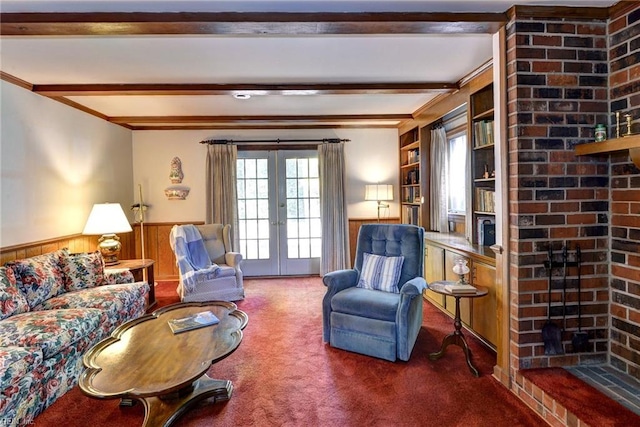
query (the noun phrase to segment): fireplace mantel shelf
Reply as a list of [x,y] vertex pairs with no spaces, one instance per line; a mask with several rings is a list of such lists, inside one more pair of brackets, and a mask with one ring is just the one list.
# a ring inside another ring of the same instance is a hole
[[617,151],[628,150],[633,163],[640,168],[640,134],[635,134],[629,136],[607,140],[608,141],[580,144],[575,146],[575,151],[577,155],[588,155],[604,153],[609,153]]

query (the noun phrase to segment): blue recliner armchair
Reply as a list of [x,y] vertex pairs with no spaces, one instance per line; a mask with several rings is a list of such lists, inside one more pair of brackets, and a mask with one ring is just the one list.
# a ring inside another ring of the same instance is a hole
[[[323,339],[334,347],[392,361],[398,359],[408,361],[421,327],[423,316],[422,306],[423,302],[422,293],[426,286],[425,280],[422,276],[424,259],[424,229],[413,225],[397,224],[364,224],[359,231],[354,269],[334,271],[324,276],[323,281],[328,288],[323,300]],[[379,272],[388,277],[393,267],[397,265],[397,257],[403,257],[396,289],[389,291],[370,289],[361,279],[368,279]],[[373,257],[369,254],[377,255],[377,266],[370,261]]]

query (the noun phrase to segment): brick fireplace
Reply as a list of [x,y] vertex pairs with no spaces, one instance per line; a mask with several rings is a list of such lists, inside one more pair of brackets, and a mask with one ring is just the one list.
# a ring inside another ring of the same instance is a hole
[[[525,368],[596,364],[607,364],[640,380],[640,169],[631,162],[627,151],[595,156],[575,156],[574,145],[593,141],[595,124],[608,124],[609,138],[615,137],[615,111],[632,114],[635,132],[640,132],[640,3],[622,2],[610,9],[611,15],[588,9],[583,13],[570,13],[571,18],[560,18],[557,9],[542,8],[534,14],[528,9],[512,8],[507,29],[507,72],[510,234],[510,326],[511,376],[516,379],[518,371]],[[550,246],[559,257],[565,245],[571,258],[579,244],[582,254],[582,328],[589,336],[589,351],[577,353],[572,350],[572,334],[577,331],[577,270],[569,268],[566,283],[566,316],[563,321],[562,299],[564,283],[562,269],[555,271],[552,280],[551,314],[556,324],[566,329],[563,335],[563,355],[546,355],[541,330],[547,319],[548,272],[544,265]]]

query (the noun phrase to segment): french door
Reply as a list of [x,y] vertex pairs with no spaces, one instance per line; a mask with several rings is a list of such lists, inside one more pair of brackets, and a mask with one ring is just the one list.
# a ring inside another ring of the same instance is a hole
[[321,242],[321,233],[319,187],[319,172],[317,154],[316,150],[294,151],[279,150],[277,151],[239,151],[237,163],[237,186],[240,252],[243,256],[242,270],[246,276],[305,275],[319,273]]

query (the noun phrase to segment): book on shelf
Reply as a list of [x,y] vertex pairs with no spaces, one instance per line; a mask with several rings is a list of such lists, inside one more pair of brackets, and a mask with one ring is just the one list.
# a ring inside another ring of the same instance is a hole
[[419,172],[417,169],[408,170],[404,178],[404,185],[418,184],[419,182]]
[[452,294],[475,294],[477,290],[475,287],[469,284],[464,284],[457,283],[453,284],[447,284],[445,285],[445,289]]
[[410,224],[419,225],[420,218],[419,215],[419,206],[403,206],[402,213],[402,222],[406,224]]
[[403,202],[410,203],[419,203],[420,199],[420,188],[416,186],[412,186],[414,187],[404,187],[402,190],[402,198]]
[[490,246],[495,244],[495,217],[483,216],[477,216],[477,241],[479,245],[484,246]]
[[474,146],[477,148],[485,146],[494,144],[494,120],[483,120],[481,121],[474,122]]
[[168,323],[173,333],[176,334],[203,327],[219,323],[219,320],[215,314],[210,311],[204,311],[186,317],[168,320]]
[[481,188],[477,187],[475,190],[475,210],[483,212],[495,212],[495,191]]
[[419,161],[419,149],[412,149],[414,150],[409,150],[407,153],[407,164],[411,164],[416,163]]

